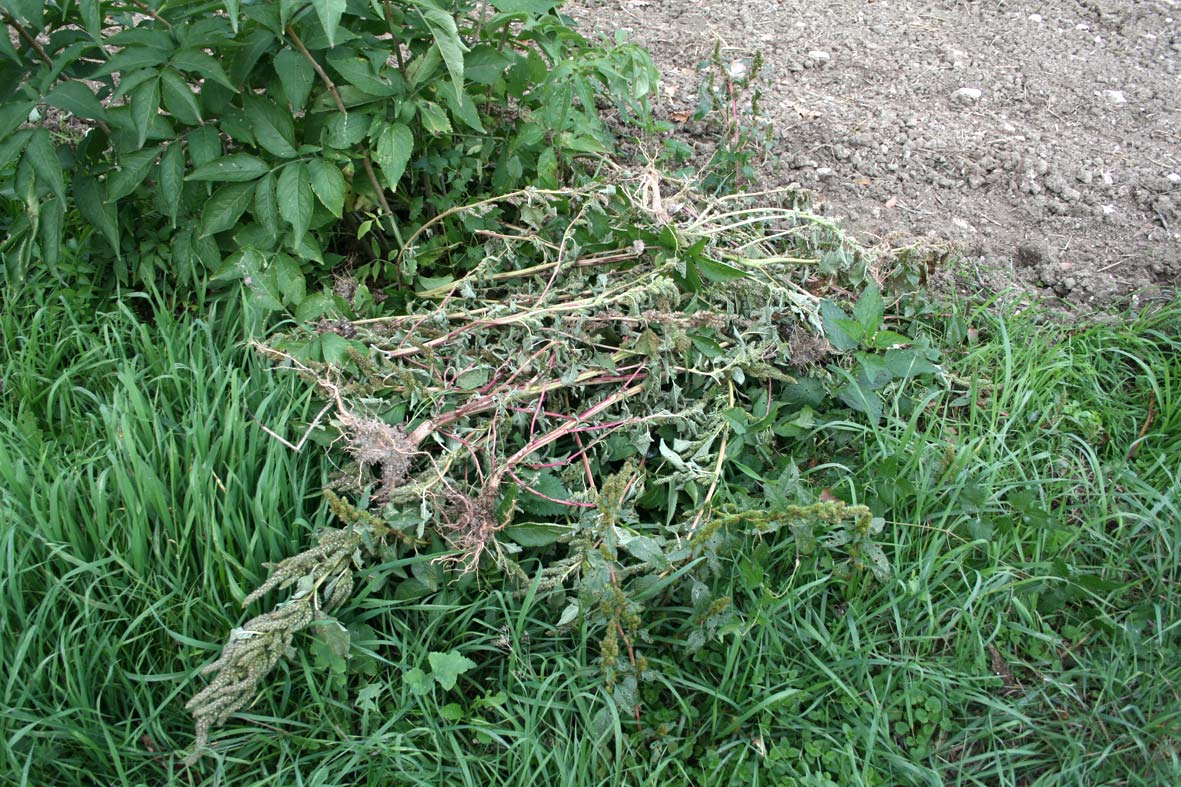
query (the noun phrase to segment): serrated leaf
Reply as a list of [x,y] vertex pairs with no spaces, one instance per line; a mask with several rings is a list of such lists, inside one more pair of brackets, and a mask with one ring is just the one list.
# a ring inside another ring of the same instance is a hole
[[216,58],[197,48],[185,48],[174,53],[169,60],[171,66],[179,70],[195,73],[206,79],[217,83],[234,92],[238,92],[222,66]]
[[668,561],[660,544],[652,538],[645,536],[636,536],[628,539],[620,539],[620,546],[641,561],[662,569],[668,565]]
[[468,127],[481,134],[485,132],[476,107],[471,97],[465,92],[460,94],[458,98],[449,91],[444,91],[444,97],[453,115],[458,118]]
[[308,161],[308,169],[312,190],[323,205],[337,218],[341,218],[346,194],[346,183],[343,175],[337,165],[320,158],[316,158]]
[[295,318],[302,322],[307,322],[321,317],[332,312],[336,306],[332,296],[324,292],[318,292],[303,298],[295,309]]
[[307,168],[301,161],[287,165],[281,170],[277,186],[277,198],[280,215],[293,227],[295,243],[298,244],[305,234],[310,224],[314,207],[314,199]]
[[863,336],[868,337],[873,336],[881,324],[884,312],[884,305],[879,288],[874,281],[870,281],[855,305],[853,309],[853,318],[863,327]]
[[68,112],[78,117],[105,121],[107,117],[106,109],[87,85],[78,81],[66,81],[58,84],[46,95],[45,99],[48,104]]
[[431,652],[428,657],[432,672],[431,676],[443,689],[448,690],[454,688],[459,677],[477,666],[475,662],[462,655],[457,651],[453,650],[446,653]]
[[24,156],[29,162],[37,176],[37,179],[48,187],[58,199],[64,202],[66,198],[64,173],[47,129],[42,128],[34,131],[24,148]]
[[432,135],[450,134],[453,130],[449,119],[441,107],[436,103],[424,100],[419,102],[418,107],[419,117],[425,129]]
[[430,692],[432,687],[432,682],[429,676],[421,669],[415,668],[405,672],[403,675],[403,683],[415,694],[420,695],[424,695]]
[[160,83],[158,77],[147,80],[131,92],[130,104],[131,116],[137,139],[137,147],[142,147],[146,140],[153,121],[160,109]]
[[270,171],[270,167],[261,159],[249,154],[229,154],[197,166],[184,180],[189,181],[206,181],[230,183],[238,183],[255,180]]
[[206,204],[202,213],[200,235],[206,237],[233,228],[252,201],[256,184],[251,183],[232,183],[219,189]]
[[276,193],[275,177],[273,173],[268,173],[258,181],[255,192],[253,212],[255,219],[269,236],[276,238],[280,235],[279,217]]
[[569,507],[559,502],[553,502],[569,499],[571,493],[557,476],[550,472],[542,472],[532,479],[528,479],[528,488],[522,488],[518,504],[522,511],[539,516],[553,516],[568,513]]
[[73,190],[74,202],[83,218],[99,229],[119,258],[121,259],[117,214],[113,206],[106,203],[103,197],[101,189],[97,181],[90,177],[84,176],[76,179]]
[[825,299],[820,302],[819,309],[826,338],[836,351],[847,352],[857,348],[860,344],[860,334],[852,334],[845,328],[850,320],[845,312],[829,300]]
[[118,169],[107,177],[106,186],[106,198],[108,202],[115,202],[132,193],[145,179],[160,151],[160,147],[156,146],[120,156]]
[[291,49],[284,49],[275,56],[273,64],[277,73],[285,95],[294,110],[298,111],[304,108],[313,85],[315,76],[313,67],[301,54]]
[[437,8],[419,5],[418,9],[431,31],[435,44],[443,59],[452,80],[457,98],[463,93],[464,59],[465,48],[460,38],[455,20],[451,15]]
[[313,6],[321,22],[330,47],[335,47],[335,38],[339,23],[347,5],[346,0],[312,0]]
[[161,95],[165,109],[178,120],[187,125],[197,125],[203,122],[197,98],[186,81],[176,72],[166,68],[160,75]]
[[294,124],[290,114],[265,97],[247,95],[244,99],[244,109],[248,117],[258,145],[271,154],[280,158],[294,158],[297,154],[294,144]]
[[465,57],[465,78],[477,84],[491,86],[504,76],[506,71],[513,61],[509,56],[501,52],[497,47],[486,44],[474,47]]
[[854,381],[850,381],[838,391],[838,396],[842,402],[852,409],[866,415],[874,425],[880,422],[883,412],[883,404],[880,394],[876,391],[870,390]]
[[183,188],[184,160],[184,153],[182,145],[179,140],[174,140],[168,147],[160,161],[159,184],[161,198],[172,227],[176,227],[176,219]]
[[325,129],[325,145],[340,150],[346,150],[351,148],[361,141],[369,131],[372,117],[368,115],[357,113],[341,113],[337,112],[329,119]]
[[414,140],[413,134],[407,126],[396,123],[386,125],[377,136],[374,152],[374,157],[381,171],[387,188],[395,191],[413,152]]
[[303,300],[306,290],[305,277],[297,262],[288,255],[281,252],[273,259],[270,268],[274,273],[274,279],[276,287],[284,302],[295,307]]

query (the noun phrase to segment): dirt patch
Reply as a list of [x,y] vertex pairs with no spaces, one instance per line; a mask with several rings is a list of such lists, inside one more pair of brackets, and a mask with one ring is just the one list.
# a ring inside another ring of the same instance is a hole
[[697,90],[719,40],[723,62],[764,57],[762,113],[774,124],[774,154],[763,175],[771,185],[798,184],[815,191],[827,209],[862,237],[901,245],[920,239],[950,241],[963,253],[983,286],[998,290],[1016,283],[1079,306],[1139,303],[1147,298],[1172,297],[1181,281],[1181,0],[748,0],[576,0],[563,7],[585,30],[632,30],[632,40],[649,47],[664,76],[658,114],[679,122],[676,134],[694,145],[712,145],[709,135],[682,119],[696,106]]

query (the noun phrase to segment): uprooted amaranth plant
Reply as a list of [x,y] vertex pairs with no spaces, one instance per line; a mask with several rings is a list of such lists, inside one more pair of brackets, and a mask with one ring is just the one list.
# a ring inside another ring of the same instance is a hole
[[[280,367],[296,371],[325,395],[346,463],[325,496],[344,526],[320,535],[315,546],[274,566],[271,578],[245,600],[249,604],[273,589],[296,589],[273,610],[235,629],[220,658],[208,667],[214,679],[189,705],[197,722],[197,757],[211,729],[251,701],[261,682],[290,647],[294,633],[342,608],[352,591],[353,571],[442,543],[435,559],[459,572],[482,571],[514,588],[569,594],[558,627],[582,620],[599,631],[601,667],[615,701],[639,718],[638,683],[650,674],[641,650],[644,622],[640,579],[680,574],[664,593],[688,592],[701,625],[686,646],[699,647],[728,619],[728,599],[711,597],[701,577],[723,569],[719,556],[736,537],[795,538],[802,553],[824,546],[838,572],[888,574],[887,560],[873,538],[882,526],[864,507],[787,496],[770,479],[750,480],[792,437],[774,427],[782,399],[805,372],[822,383],[828,373],[816,362],[831,350],[821,336],[821,300],[864,277],[868,259],[827,221],[792,205],[765,207],[737,198],[699,202],[687,193],[662,197],[660,183],[650,175],[637,182],[566,191],[526,191],[445,213],[421,230],[428,235],[511,206],[499,232],[481,231],[482,262],[456,279],[426,282],[404,314],[297,327],[257,347]],[[762,498],[762,509],[741,503]]]

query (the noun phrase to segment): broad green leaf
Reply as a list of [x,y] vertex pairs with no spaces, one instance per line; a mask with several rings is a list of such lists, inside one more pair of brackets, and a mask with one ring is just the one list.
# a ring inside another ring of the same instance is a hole
[[74,202],[83,218],[99,229],[117,255],[121,259],[117,213],[113,205],[107,204],[103,198],[102,191],[97,181],[89,176],[81,176],[75,180],[73,192]]
[[375,141],[374,157],[383,175],[386,187],[395,191],[413,152],[414,140],[413,134],[407,126],[398,123],[385,126],[378,135]]
[[183,187],[184,163],[184,151],[180,140],[174,140],[168,147],[160,161],[159,184],[161,200],[169,218],[171,227],[175,227]]
[[317,158],[309,161],[308,166],[311,188],[320,201],[335,217],[340,218],[342,214],[346,191],[346,181],[336,164]]
[[292,49],[284,49],[275,56],[273,64],[287,99],[294,110],[303,110],[314,82],[315,74],[312,65],[300,54]]
[[363,139],[369,130],[372,119],[370,115],[358,113],[343,113],[337,112],[327,122],[325,132],[325,144],[329,147],[341,150],[349,150]]
[[694,260],[698,274],[712,281],[724,283],[744,278],[748,275],[745,271],[725,263],[703,256],[699,256]]
[[437,8],[418,3],[418,10],[430,29],[436,45],[451,77],[457,98],[463,93],[464,81],[464,54],[465,48],[459,36],[455,20],[451,15]]
[[55,196],[64,203],[66,198],[65,191],[65,180],[60,161],[54,148],[48,130],[42,128],[36,130],[31,137],[25,147],[24,156],[30,163],[39,181],[51,189]]
[[449,690],[455,687],[459,676],[473,669],[477,666],[475,662],[462,655],[457,651],[453,650],[446,653],[432,652],[428,656],[434,680],[445,690]]
[[621,537],[620,546],[641,561],[659,568],[667,567],[669,562],[665,555],[663,550],[658,542],[648,536],[637,536],[625,540]]
[[244,99],[244,106],[257,142],[267,152],[279,158],[294,158],[297,154],[294,144],[294,125],[290,113],[281,109],[273,102],[267,98],[248,94]]
[[883,411],[883,403],[880,395],[877,391],[871,390],[855,381],[851,380],[838,392],[839,399],[852,409],[865,414],[874,425],[880,422]]
[[253,212],[255,219],[259,224],[271,237],[276,238],[280,235],[280,227],[275,182],[276,178],[273,173],[268,173],[258,181],[255,192]]
[[230,154],[213,160],[196,167],[184,180],[191,181],[240,182],[253,181],[270,171],[268,165],[262,160],[255,156],[247,154]]
[[100,6],[100,0],[79,0],[79,11],[83,21],[83,25],[85,29],[90,35],[93,40],[98,41],[101,37],[101,26],[102,20]]
[[330,294],[323,292],[317,292],[301,300],[295,309],[295,318],[302,322],[307,322],[321,317],[332,312],[335,307],[335,302]]
[[860,344],[860,334],[851,334],[844,326],[850,321],[848,315],[831,301],[825,299],[820,302],[820,313],[826,337],[835,350],[839,352],[846,352],[857,348]]
[[419,116],[425,129],[432,135],[450,134],[453,130],[447,115],[439,105],[433,102],[424,100],[419,102],[418,107]]
[[507,538],[520,546],[530,548],[547,546],[557,542],[564,536],[570,534],[570,528],[551,523],[532,522],[510,525],[501,532]]
[[415,668],[404,673],[403,678],[403,683],[415,694],[420,695],[424,695],[430,692],[432,686],[432,682],[429,676],[421,669]]
[[106,110],[90,88],[82,82],[76,81],[66,81],[58,84],[46,95],[45,99],[48,104],[68,112],[78,117],[99,120],[105,120],[107,116]]
[[516,13],[543,14],[559,5],[563,0],[491,0],[491,4],[498,12],[514,14]]
[[195,73],[206,79],[217,83],[234,92],[238,92],[222,66],[218,60],[200,49],[194,48],[187,48],[176,51],[168,61],[173,68],[183,71]]
[[939,372],[940,368],[919,354],[919,350],[909,349],[887,349],[884,358],[884,363],[895,379],[902,379],[924,374],[934,374]]
[[501,52],[497,47],[487,44],[474,47],[470,53],[465,57],[465,78],[478,84],[491,86],[504,77],[506,69],[514,62],[509,56]]
[[273,272],[275,282],[278,292],[286,303],[293,306],[298,306],[305,296],[306,288],[305,277],[297,262],[287,254],[280,252],[273,259],[269,270]]
[[887,349],[895,346],[908,344],[912,342],[910,338],[898,332],[887,330],[882,330],[874,334],[872,342],[874,347],[878,349]]
[[215,160],[222,155],[222,143],[215,127],[205,125],[192,130],[187,136],[189,155],[194,168],[198,168]]
[[303,163],[297,162],[285,166],[279,175],[277,187],[277,197],[279,212],[283,219],[292,225],[294,232],[294,242],[298,245],[307,231],[313,212],[313,195],[307,168]]
[[64,202],[60,199],[52,198],[42,203],[40,214],[40,231],[42,256],[50,271],[56,273],[56,267],[60,257],[60,253],[65,212]]
[[466,92],[460,94],[458,98],[449,91],[444,91],[444,97],[453,115],[458,118],[467,126],[477,132],[483,134],[485,130],[482,124],[476,107],[470,96]]
[[36,108],[37,104],[33,101],[22,102],[6,100],[0,103],[0,140],[4,139],[21,125],[29,120],[30,113]]
[[870,281],[863,293],[853,308],[853,317],[863,328],[863,337],[872,337],[881,324],[884,311],[884,305],[879,288],[874,282]]
[[156,146],[120,156],[118,170],[108,175],[106,182],[106,201],[115,202],[132,193],[145,179],[160,151],[160,147]]
[[168,59],[168,52],[156,48],[150,47],[135,46],[126,48],[111,57],[92,74],[87,77],[93,79],[117,73],[124,76],[130,72],[159,66]]
[[255,184],[251,183],[232,183],[221,188],[208,200],[202,213],[200,234],[204,238],[229,229],[235,226],[242,215],[252,202],[254,194]]
[[312,0],[313,6],[327,36],[330,48],[335,46],[335,37],[340,20],[346,8],[346,0]]
[[160,85],[163,104],[167,111],[183,124],[196,126],[202,122],[201,112],[197,99],[190,86],[177,72],[170,69],[164,69],[160,75]]
[[224,5],[226,13],[230,20],[232,30],[235,35],[238,33],[239,26],[240,4],[240,0],[224,0]]
[[571,493],[557,476],[547,471],[538,474],[535,478],[528,480],[528,486],[522,488],[518,502],[520,509],[527,513],[540,516],[556,516],[569,513],[570,507],[558,501],[569,500]]
[[130,100],[131,116],[137,138],[137,147],[142,147],[147,139],[148,132],[160,108],[160,83],[158,77],[146,81],[132,91]]
[[391,81],[375,74],[373,68],[368,59],[361,57],[351,48],[329,51],[327,58],[332,67],[350,84],[365,92],[374,96],[389,96],[394,94],[397,90]]

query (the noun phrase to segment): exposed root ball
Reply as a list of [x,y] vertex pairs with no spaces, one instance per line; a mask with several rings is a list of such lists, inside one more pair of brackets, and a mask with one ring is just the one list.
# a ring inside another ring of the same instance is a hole
[[346,449],[360,464],[362,471],[375,466],[380,468],[382,483],[376,494],[377,499],[387,498],[405,481],[417,451],[402,429],[375,419],[360,418],[343,412],[340,419],[348,442]]
[[448,503],[441,516],[441,532],[451,546],[462,553],[451,559],[468,572],[477,568],[484,553],[495,544],[495,534],[501,528],[495,517],[496,494],[487,490],[478,497],[472,497],[457,491],[448,492]]

